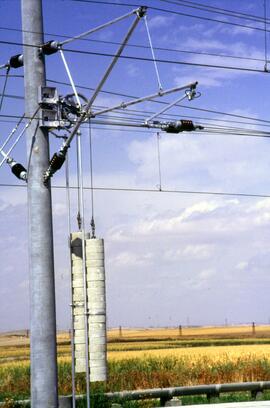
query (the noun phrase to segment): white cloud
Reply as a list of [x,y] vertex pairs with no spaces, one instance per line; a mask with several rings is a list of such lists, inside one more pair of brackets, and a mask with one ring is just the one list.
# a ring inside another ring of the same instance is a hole
[[244,270],[248,267],[249,263],[246,261],[242,261],[240,262],[236,265],[236,269],[240,270],[240,271]]
[[161,15],[157,15],[148,19],[148,22],[149,28],[154,29],[158,29],[166,27],[168,27],[168,25],[171,25],[174,20],[174,17]]

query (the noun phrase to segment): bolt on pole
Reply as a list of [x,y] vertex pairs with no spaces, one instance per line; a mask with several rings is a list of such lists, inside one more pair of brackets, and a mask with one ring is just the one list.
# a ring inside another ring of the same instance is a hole
[[[45,186],[43,182],[43,174],[49,164],[49,149],[48,130],[40,128],[38,119],[34,119],[27,131],[27,146],[29,166],[28,173],[28,201],[29,235],[30,290],[30,296],[31,320],[30,324],[31,332],[31,406],[41,408],[58,408],[57,373],[56,346],[55,283],[54,278],[53,237],[51,195],[50,182]],[[34,45],[24,47],[24,73],[25,95],[25,107],[26,117],[31,117],[38,106],[38,89],[40,85],[45,85],[45,67],[44,58],[40,54],[37,46],[44,43],[43,36],[42,0],[21,0],[22,14],[23,43]]]

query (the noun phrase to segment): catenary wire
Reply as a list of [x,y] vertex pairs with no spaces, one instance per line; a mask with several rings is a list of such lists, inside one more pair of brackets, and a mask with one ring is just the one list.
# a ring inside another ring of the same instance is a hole
[[[95,186],[93,190],[100,191],[104,191],[127,192],[150,193],[176,194],[199,195],[203,195],[226,196],[231,196],[247,198],[270,198],[270,194],[243,193],[224,192],[206,191],[193,190],[165,189],[160,190],[156,189],[146,188],[141,188],[119,187],[111,187],[109,186],[105,187],[101,187]],[[24,188],[28,187],[24,184],[20,184],[0,183],[0,187],[9,187]],[[52,185],[51,188],[54,189],[64,189],[67,187],[60,185]],[[77,190],[77,186],[70,186],[70,189]],[[83,186],[84,190],[90,190],[91,187]]]
[[[185,50],[173,48],[159,47],[156,46],[152,48],[156,51],[161,51],[192,54],[226,58],[244,60],[258,61],[262,62],[265,60],[262,58],[257,58],[245,56],[234,55],[205,52]],[[120,45],[120,43],[116,41],[112,41],[95,39],[90,39],[84,38],[80,40],[87,42],[105,44],[116,45]],[[150,49],[148,45],[128,43],[125,47],[133,48]],[[68,36],[54,33],[43,33],[46,35],[54,37],[67,38],[71,38]],[[0,30],[14,31],[19,32],[23,32],[26,30],[22,30],[8,27],[1,27],[0,25]],[[6,67],[6,63],[0,66],[0,69]],[[14,45],[19,45],[18,43]]]
[[[223,20],[215,19],[207,17],[190,14],[177,11],[151,6],[153,5],[146,4],[146,6],[150,9],[161,12],[166,13],[183,16],[185,17],[189,17],[206,21],[209,21],[218,23],[222,23],[228,25],[240,27],[247,29],[262,31],[263,33],[264,29],[265,28],[263,28],[236,23]],[[77,2],[98,4],[102,4],[118,6],[133,6],[137,7],[137,5],[133,4],[121,3],[119,2],[115,3],[107,1],[87,0],[73,0],[71,1]]]
[[236,15],[239,13],[232,10],[220,11],[222,10],[217,8],[213,9],[211,8],[206,5],[204,5],[197,3],[181,0],[171,1],[173,0],[158,0],[160,1],[167,4],[178,5],[176,6],[194,9],[204,11],[210,13],[218,14],[240,19],[254,21],[252,22],[264,23],[264,19],[263,17],[247,15],[241,15],[243,14]]
[[[131,109],[116,109],[114,116],[110,115],[106,115],[106,117],[111,118],[125,119],[130,117],[130,118],[138,121],[141,119],[145,119],[146,115],[155,114],[156,112],[151,111],[147,110]],[[246,123],[242,121],[232,121],[223,119],[213,118],[201,117],[187,116],[181,114],[181,117],[193,119],[208,120],[232,123],[238,123],[247,125],[252,123]],[[177,119],[180,115],[178,114],[161,113],[158,117],[169,120]],[[23,100],[24,98],[23,96],[15,95],[9,95],[5,94],[6,98],[16,99]],[[102,105],[95,105],[94,108],[106,108]],[[264,126],[269,127],[270,125],[258,124],[258,126]],[[124,116],[120,116],[119,113]],[[205,123],[200,123],[203,124]]]
[[[176,106],[181,108],[210,113],[214,114],[219,115],[227,116],[241,119],[264,123],[270,123],[270,120],[262,119],[249,116],[236,114],[220,111],[203,108],[196,107],[177,104]],[[138,98],[138,96],[131,95],[123,93],[116,92],[105,90],[101,90],[101,93],[112,95],[125,97],[132,98]],[[48,79],[47,82],[66,86],[70,86],[70,84],[66,82],[56,80]],[[84,90],[88,90],[92,91],[94,88],[76,84],[77,87]],[[148,102],[160,104],[167,104],[169,103],[164,101],[158,100],[152,100]],[[0,115],[0,117],[19,118],[19,116],[11,115]],[[13,75],[16,77],[23,78],[23,75]],[[209,120],[215,120],[224,121],[220,119],[215,119],[206,118]],[[14,96],[14,98],[18,98],[22,99],[24,97],[18,96]],[[0,75],[0,77],[2,76],[4,75]]]
[[[156,62],[169,64],[180,65],[194,66],[199,67],[211,68],[220,69],[241,71],[246,72],[261,73],[265,73],[264,69],[248,68],[242,67],[221,65],[211,64],[198,63],[186,61],[173,60],[163,59],[156,59]],[[92,55],[104,57],[109,57],[111,58],[115,56],[115,54],[109,53],[89,51],[70,49],[65,48],[65,52],[88,55]],[[153,58],[142,57],[129,55],[119,55],[119,59],[124,59],[142,61],[149,62],[153,63]],[[1,40],[0,43],[9,45],[12,44],[18,45],[22,45],[26,47],[32,47],[39,48],[39,46],[31,44],[24,44],[16,42],[4,41]]]
[[266,0],[264,0],[264,29],[265,27],[264,38],[265,54],[265,64],[264,68],[266,72],[267,70],[268,61],[267,50],[267,25],[266,16],[267,12],[266,7]]
[[[253,18],[260,19],[264,20],[264,18],[260,16],[252,14],[245,13],[228,9],[221,8],[203,4],[191,1],[183,0],[174,0],[180,3],[185,3],[193,5],[200,6],[207,8],[210,10],[215,11],[227,12],[237,14],[240,16]],[[167,1],[165,0],[158,0],[161,1]]]

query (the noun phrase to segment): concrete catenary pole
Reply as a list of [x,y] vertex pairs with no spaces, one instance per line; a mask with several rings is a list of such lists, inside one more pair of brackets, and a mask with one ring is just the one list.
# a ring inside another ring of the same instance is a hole
[[[28,172],[29,259],[30,265],[30,297],[31,321],[30,325],[31,331],[31,406],[35,408],[53,408],[58,406],[57,380],[56,345],[55,287],[54,276],[53,241],[51,195],[50,186],[45,186],[43,182],[43,173],[48,168],[49,160],[49,143],[47,130],[39,128],[39,120],[34,120],[27,132],[27,144],[29,165]],[[37,46],[43,43],[43,33],[42,0],[22,0],[22,21],[23,37],[24,49],[25,112],[27,117],[31,117],[38,106],[38,89],[40,85],[45,85],[45,64]]]

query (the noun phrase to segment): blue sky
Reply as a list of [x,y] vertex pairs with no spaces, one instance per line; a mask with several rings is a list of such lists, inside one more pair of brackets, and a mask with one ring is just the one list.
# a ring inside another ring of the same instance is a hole
[[[95,191],[95,208],[97,234],[106,240],[107,306],[109,326],[155,326],[186,324],[216,324],[246,322],[268,322],[270,318],[268,297],[270,258],[269,246],[270,222],[270,198],[259,198],[194,194],[178,194],[108,191]],[[268,131],[267,122],[257,122],[187,108],[192,107],[269,120],[269,74],[183,65],[177,62],[230,66],[263,70],[265,50],[264,32],[237,26],[155,10],[151,7],[263,28],[264,24],[207,12],[157,0],[147,1],[149,26],[154,47],[198,52],[194,54],[156,50],[156,58],[176,62],[157,64],[164,89],[198,80],[201,97],[171,110],[172,118],[190,117],[201,123]],[[160,140],[162,189],[194,191],[210,191],[269,195],[269,160],[270,148],[268,139],[224,134],[190,133],[174,135],[163,133]],[[94,185],[100,187],[156,189],[159,183],[156,133],[148,130],[92,125],[93,145]],[[0,261],[1,265],[0,306],[0,330],[27,328],[29,324],[26,191],[22,188],[1,187],[0,203],[1,221]],[[128,12],[135,6],[97,4],[68,0],[43,0],[45,39],[62,40],[62,36],[73,36]],[[67,213],[64,191],[53,190],[55,260],[58,328],[67,328],[69,324],[69,307],[70,299],[67,244]],[[121,59],[104,86],[104,90],[127,95],[144,96],[158,91],[153,63],[134,59]],[[22,51],[22,47],[1,42],[22,42],[21,30],[20,2],[16,0],[0,0],[0,14],[5,16],[0,27],[0,65],[8,61],[9,57]],[[94,89],[111,59],[103,56],[65,52],[66,58],[76,84]],[[65,48],[100,53],[114,53],[118,46],[110,42],[120,42],[132,22],[131,18],[90,36],[94,41],[76,41]],[[23,100],[13,96],[23,97],[23,79],[11,77],[8,82],[6,94],[14,97],[5,98],[1,115],[22,115],[24,110]],[[263,1],[199,0],[200,4],[261,16],[264,12]],[[56,54],[46,58],[47,79],[68,82],[60,56]],[[89,149],[87,129],[83,129],[84,184],[89,186]],[[148,46],[145,26],[140,22],[129,44]],[[121,96],[101,93],[96,101],[96,106],[109,106],[127,99]],[[161,109],[162,105],[149,102],[133,107],[132,117]],[[150,48],[127,47],[123,55],[151,58]],[[12,153],[15,158],[26,164],[26,146],[23,138]],[[5,164],[0,170],[0,183],[17,183]],[[1,143],[14,125],[1,116]],[[71,181],[76,184],[75,143],[71,150]],[[90,224],[90,192],[85,192],[86,224]],[[64,169],[53,177],[53,185],[65,184]],[[76,194],[72,193],[72,225],[76,229]],[[206,55],[201,53],[220,54],[261,60],[240,59]],[[57,85],[59,93],[64,95],[70,92],[70,86]],[[51,152],[56,151],[60,143],[51,136]],[[22,67],[10,73],[23,76]],[[163,99],[169,102],[177,97],[173,95]],[[88,98],[91,91],[81,90]],[[5,79],[0,76],[0,90]],[[267,12],[269,16],[270,8],[267,0]]]

